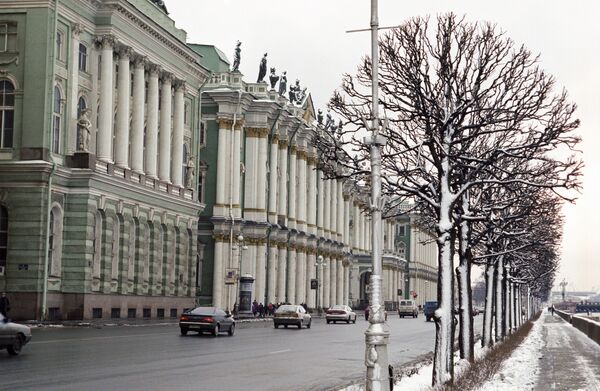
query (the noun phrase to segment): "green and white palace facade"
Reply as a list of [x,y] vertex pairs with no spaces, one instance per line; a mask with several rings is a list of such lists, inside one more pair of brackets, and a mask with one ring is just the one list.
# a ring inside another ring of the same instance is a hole
[[[317,130],[311,94],[294,104],[262,83],[248,83],[238,71],[233,72],[225,55],[213,45],[188,43],[186,32],[176,27],[162,2],[147,0],[5,0],[0,3],[0,291],[6,291],[11,301],[11,317],[18,319],[168,318],[201,303],[231,309],[238,300],[240,275],[253,278],[252,298],[263,303],[291,302],[324,307],[335,304],[365,305],[367,300],[371,237],[367,187],[339,179],[329,179],[318,169],[320,157],[312,141]],[[409,215],[384,221],[384,278],[386,306],[393,308],[400,297],[414,290],[419,300],[435,299],[437,278],[434,241]],[[310,282],[316,277],[320,282],[318,300]]]

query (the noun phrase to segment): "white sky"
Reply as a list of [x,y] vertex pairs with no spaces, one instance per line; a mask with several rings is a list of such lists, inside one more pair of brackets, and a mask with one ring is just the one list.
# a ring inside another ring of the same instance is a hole
[[[600,289],[600,243],[594,246],[600,232],[600,210],[594,201],[600,200],[600,70],[600,2],[593,0],[562,1],[508,0],[494,2],[477,0],[417,1],[379,0],[379,19],[381,27],[397,25],[412,16],[434,15],[438,13],[452,11],[460,15],[464,14],[469,21],[485,20],[496,23],[518,44],[525,44],[532,52],[541,54],[541,67],[557,78],[559,86],[564,86],[579,107],[577,115],[582,121],[580,132],[584,140],[582,146],[586,165],[583,191],[576,206],[565,206],[566,220],[561,267],[557,282],[565,278],[569,284],[568,289]],[[317,108],[324,108],[333,90],[338,87],[343,73],[354,73],[362,56],[370,52],[369,32],[346,34],[346,30],[369,27],[370,18],[370,0],[193,0],[165,0],[167,7],[177,26],[188,32],[188,42],[215,44],[232,60],[235,41],[242,40],[242,57],[240,69],[248,82],[255,82],[258,72],[259,62],[264,52],[268,52],[268,67],[276,67],[278,75],[283,70],[287,71],[289,85],[299,77],[302,87],[308,87]]]

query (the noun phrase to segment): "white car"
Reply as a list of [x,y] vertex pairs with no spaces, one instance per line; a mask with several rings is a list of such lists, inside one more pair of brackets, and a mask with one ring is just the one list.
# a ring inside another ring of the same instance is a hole
[[25,344],[29,342],[32,336],[31,329],[27,326],[14,323],[11,322],[0,313],[0,349],[6,349],[10,355],[18,355]]
[[336,323],[339,321],[344,321],[347,323],[356,323],[357,316],[348,305],[335,305],[331,307],[326,311],[326,321],[328,324],[332,322]]

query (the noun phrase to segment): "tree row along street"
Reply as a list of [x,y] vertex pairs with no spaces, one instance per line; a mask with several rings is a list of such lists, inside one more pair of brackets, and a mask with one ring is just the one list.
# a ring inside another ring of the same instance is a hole
[[[324,319],[313,318],[313,328],[299,330],[294,327],[275,330],[270,322],[239,327],[233,337],[222,335],[216,338],[192,333],[185,337],[180,336],[177,325],[169,326],[34,329],[34,338],[16,361],[5,355],[0,355],[0,390],[7,390],[129,390],[187,390],[191,389],[222,390],[320,390],[362,378],[364,365],[364,332],[368,323],[360,316],[356,324],[325,324]],[[425,322],[423,317],[399,319],[397,315],[390,313],[388,321],[391,330],[390,345],[390,363],[404,363],[433,350],[435,336],[434,322]],[[475,330],[481,330],[482,316],[477,316]]]

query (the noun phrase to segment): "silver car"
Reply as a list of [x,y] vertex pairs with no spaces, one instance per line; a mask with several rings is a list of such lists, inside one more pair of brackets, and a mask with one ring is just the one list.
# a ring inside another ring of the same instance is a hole
[[0,314],[0,349],[6,349],[10,355],[18,355],[21,351],[22,347],[32,339],[31,329],[27,326],[10,322],[7,318]]
[[326,321],[328,324],[332,322],[336,323],[340,321],[348,323],[353,322],[351,323],[356,323],[356,319],[357,317],[356,313],[352,311],[350,307],[346,305],[334,305],[326,311]]
[[311,316],[302,306],[298,305],[281,305],[276,311],[273,319],[274,327],[277,328],[282,325],[286,328],[290,325],[295,325],[300,329],[303,325],[307,328],[311,328]]

